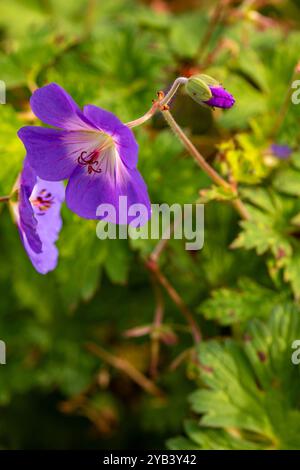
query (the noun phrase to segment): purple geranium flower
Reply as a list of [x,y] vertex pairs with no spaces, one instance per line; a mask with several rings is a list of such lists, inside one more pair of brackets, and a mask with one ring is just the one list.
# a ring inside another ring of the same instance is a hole
[[26,157],[16,188],[18,192],[18,202],[11,202],[12,211],[17,224],[22,242],[27,253],[34,267],[39,273],[44,274],[54,269],[57,265],[58,253],[55,243],[62,225],[60,214],[61,205],[64,199],[65,190],[62,182],[48,182],[38,178],[30,166]]
[[284,160],[289,158],[293,150],[292,149],[292,148],[287,145],[277,144],[273,144],[270,146],[270,150],[272,154],[273,155],[280,159],[282,159]]
[[[20,129],[18,135],[25,145],[29,162],[40,178],[52,181],[69,180],[66,191],[66,202],[69,208],[80,216],[89,219],[97,219],[104,218],[96,215],[97,209],[101,204],[110,204],[116,209],[116,220],[105,219],[114,222],[119,222],[119,196],[127,196],[127,205],[140,204],[146,207],[147,219],[151,216],[150,203],[146,185],[136,167],[138,156],[138,147],[132,131],[125,125],[112,113],[92,105],[85,106],[82,111],[67,92],[57,84],[53,83],[36,90],[33,94],[31,100],[31,107],[35,115],[44,122],[59,129],[27,126]],[[126,215],[125,220],[129,223],[133,218]],[[124,213],[122,218],[124,222]]]
[[212,97],[208,100],[203,102],[207,105],[213,107],[222,108],[227,109],[225,108],[230,108],[234,105],[235,101],[234,97],[225,89],[220,85],[221,86],[209,86],[209,88],[212,94]]

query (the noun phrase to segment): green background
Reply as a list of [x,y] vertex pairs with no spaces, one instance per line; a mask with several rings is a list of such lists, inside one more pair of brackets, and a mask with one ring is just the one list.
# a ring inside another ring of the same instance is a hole
[[[135,132],[140,147],[138,168],[147,182],[152,203],[192,203],[205,200],[205,246],[198,252],[186,252],[183,240],[170,240],[159,259],[160,269],[192,313],[202,331],[203,341],[196,347],[181,311],[147,268],[147,261],[156,241],[97,240],[95,221],[83,220],[63,207],[64,224],[58,244],[60,255],[58,269],[44,277],[36,273],[27,258],[7,206],[0,206],[0,337],[7,344],[7,365],[0,365],[0,449],[162,449],[242,449],[300,449],[300,367],[291,363],[292,342],[300,337],[299,299],[300,295],[300,163],[299,140],[300,107],[290,102],[290,83],[300,77],[294,70],[300,59],[300,1],[225,2],[199,1],[64,0],[2,0],[0,20],[0,78],[7,86],[7,103],[0,106],[0,196],[9,194],[23,163],[24,149],[15,132],[24,124],[40,124],[30,112],[29,99],[34,88],[53,81],[64,87],[81,106],[90,102],[116,113],[123,123],[137,118],[147,111],[158,90],[166,90],[177,76],[203,72],[215,77],[235,96],[236,104],[230,111],[212,111],[201,107],[181,91],[171,105],[171,112],[209,162],[237,187],[251,217],[242,223],[229,202],[230,195],[222,194],[186,153],[159,114]],[[294,152],[288,161],[280,161],[267,150],[273,142],[289,145]],[[157,304],[164,309],[163,323],[158,329],[152,326]],[[152,333],[130,338],[126,331],[146,325]],[[156,375],[149,372],[158,342],[160,346]],[[91,352],[91,343],[101,348],[100,357]]]

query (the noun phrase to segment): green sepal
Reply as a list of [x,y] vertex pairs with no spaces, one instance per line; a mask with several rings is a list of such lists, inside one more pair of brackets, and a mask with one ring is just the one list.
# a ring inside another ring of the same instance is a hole
[[189,96],[195,101],[200,104],[203,104],[203,102],[207,101],[213,96],[209,87],[212,86],[219,86],[219,83],[213,78],[204,74],[194,75],[194,76],[190,77],[185,86],[186,91]]
[[185,86],[186,91],[189,96],[195,101],[200,104],[201,104],[205,101],[209,100],[212,96],[212,94],[208,86],[200,77],[201,76],[192,76],[188,81]]

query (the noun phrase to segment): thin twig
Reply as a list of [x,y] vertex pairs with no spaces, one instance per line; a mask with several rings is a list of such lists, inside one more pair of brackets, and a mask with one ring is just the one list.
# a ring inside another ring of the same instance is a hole
[[176,370],[183,361],[190,356],[193,351],[194,353],[194,349],[190,348],[189,348],[180,353],[171,363],[169,367],[170,370],[172,371]]
[[155,262],[153,260],[149,259],[146,263],[147,268],[153,273],[158,281],[165,289],[171,299],[185,318],[190,327],[193,336],[196,343],[200,342],[202,338],[201,332],[194,318],[192,313],[187,306],[175,289],[161,271],[159,265]]
[[[163,238],[159,240],[159,241],[156,245],[150,256],[150,257],[153,261],[157,262],[160,257],[162,253],[166,247],[169,241],[169,239],[165,238]],[[170,236],[171,236],[174,230],[174,224],[171,224],[170,229],[169,227],[170,232]]]
[[181,224],[181,213],[180,216],[171,223],[170,224],[162,235],[162,237],[158,242],[155,247],[152,251],[150,255],[150,259],[155,262],[159,262],[158,261],[162,253],[170,240],[170,238],[174,232],[175,228],[179,223],[180,222]]
[[159,359],[160,347],[160,336],[158,330],[162,324],[164,313],[164,301],[161,289],[154,275],[153,276],[153,285],[155,296],[156,302],[155,313],[153,322],[153,326],[151,338],[151,355],[150,366],[149,370],[151,377],[155,378],[157,376]]
[[136,383],[143,389],[148,393],[155,396],[160,397],[164,396],[164,393],[149,379],[144,375],[137,369],[127,360],[114,355],[108,352],[101,347],[93,343],[87,343],[86,346],[87,350],[93,354],[109,364],[115,368],[123,372],[127,375]]

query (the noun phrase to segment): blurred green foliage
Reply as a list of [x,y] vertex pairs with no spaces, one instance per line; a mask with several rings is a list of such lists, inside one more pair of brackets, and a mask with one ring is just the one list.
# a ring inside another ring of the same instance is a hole
[[[159,116],[135,132],[140,146],[139,168],[144,177],[153,203],[192,203],[200,199],[205,202],[205,246],[200,252],[186,252],[182,240],[170,240],[159,259],[160,269],[193,312],[205,337],[196,352],[190,333],[181,314],[162,287],[157,286],[145,264],[156,242],[152,240],[97,240],[95,222],[81,219],[63,207],[64,226],[59,240],[60,260],[56,271],[44,277],[36,274],[25,254],[7,208],[0,205],[0,338],[7,343],[7,364],[0,367],[0,448],[163,448],[166,444],[173,449],[300,449],[299,366],[291,364],[292,342],[300,336],[299,313],[300,283],[299,203],[300,185],[299,129],[300,107],[290,103],[291,81],[300,77],[294,70],[300,59],[300,3],[292,1],[236,2],[189,1],[85,0],[2,0],[0,22],[0,77],[7,85],[7,105],[0,105],[0,196],[9,193],[21,168],[24,152],[15,132],[26,123],[39,124],[30,113],[29,98],[35,87],[54,81],[64,87],[80,105],[92,103],[115,112],[125,123],[140,116],[149,108],[157,90],[166,90],[177,76],[201,71],[217,78],[237,99],[232,110],[211,113],[180,93],[170,107],[179,123],[189,132],[194,143],[239,192],[251,219],[240,222],[230,203],[234,193],[219,191],[196,166]],[[294,150],[290,159],[283,161],[270,154],[269,145],[275,142],[288,145]],[[157,330],[151,326],[162,295],[164,312],[163,325]],[[160,344],[157,374],[151,378],[151,367],[158,340]],[[142,385],[128,375],[128,364],[142,375]],[[92,353],[91,344],[101,346],[100,357]],[[150,377],[154,389],[145,387]]]

